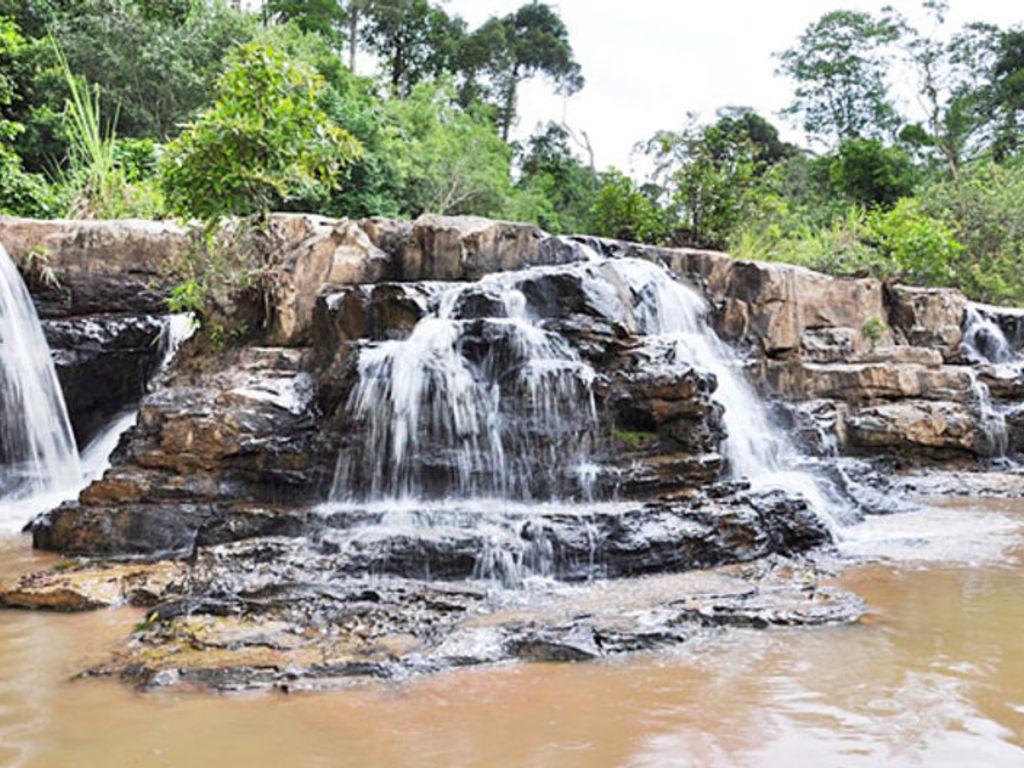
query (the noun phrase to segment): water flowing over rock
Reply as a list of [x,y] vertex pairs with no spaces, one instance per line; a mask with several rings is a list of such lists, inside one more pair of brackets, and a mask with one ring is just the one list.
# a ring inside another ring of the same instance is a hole
[[0,523],[6,527],[23,523],[22,510],[33,508],[38,502],[45,509],[46,502],[36,497],[57,498],[80,482],[82,474],[70,422],[49,349],[31,298],[17,270],[4,247],[0,244],[0,497],[4,509]]
[[[63,294],[33,282],[35,300],[53,317],[48,329],[79,438],[98,429],[84,414],[141,403],[123,438],[102,433],[111,464],[78,497],[34,521],[34,544],[87,560],[70,573],[0,586],[0,602],[77,609],[125,601],[154,607],[147,623],[105,671],[147,686],[189,681],[218,688],[315,687],[366,675],[384,677],[506,659],[581,659],[687,641],[709,627],[852,621],[861,609],[854,598],[817,586],[802,555],[830,544],[857,515],[891,513],[917,480],[899,483],[897,471],[935,465],[959,470],[1000,465],[1000,492],[1013,493],[1016,457],[1024,446],[1024,382],[1015,312],[968,303],[959,292],[885,285],[872,279],[834,279],[791,265],[736,261],[716,252],[652,247],[593,238],[549,237],[533,226],[466,217],[423,216],[414,222],[336,220],[301,214],[274,214],[257,233],[230,223],[218,234],[222,247],[258,260],[268,278],[262,294],[222,296],[218,318],[245,321],[246,335],[222,348],[195,342],[152,384],[154,360],[143,352],[157,326],[147,297],[131,301],[142,276],[160,301],[191,233],[168,224],[37,224],[0,219],[22,255],[47,242]],[[627,601],[590,613],[569,609],[578,600],[637,581],[708,568],[704,580],[634,609]],[[94,278],[84,267],[119,248],[141,259],[134,267],[120,254]],[[98,317],[91,307],[104,295],[116,310]]]

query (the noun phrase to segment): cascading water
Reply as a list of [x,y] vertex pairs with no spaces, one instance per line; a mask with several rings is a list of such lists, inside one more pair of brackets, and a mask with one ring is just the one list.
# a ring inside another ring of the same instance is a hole
[[[594,372],[562,338],[541,328],[515,284],[516,274],[498,274],[471,286],[457,284],[441,293],[433,313],[419,322],[407,339],[380,343],[360,351],[358,381],[349,399],[349,411],[366,426],[366,437],[355,450],[340,455],[332,496],[333,500],[369,500],[449,496],[458,498],[495,497],[509,499],[588,497],[588,463],[596,417],[592,389]],[[487,305],[489,317],[477,318],[466,300],[470,291]]]
[[[365,343],[358,350],[357,379],[346,404],[356,432],[339,456],[330,503],[321,511],[344,517],[358,511],[364,521],[337,538],[336,545],[370,551],[392,537],[414,537],[429,551],[428,537],[472,533],[483,543],[476,555],[476,575],[513,584],[551,569],[553,553],[546,551],[544,535],[524,535],[524,524],[542,530],[545,516],[585,499],[587,510],[614,503],[614,493],[604,483],[594,500],[600,440],[594,393],[595,371],[578,352],[561,322],[574,329],[574,298],[556,294],[577,291],[602,320],[625,329],[653,349],[669,347],[682,375],[692,368],[714,374],[719,384],[714,396],[724,407],[725,453],[732,476],[749,480],[757,490],[781,489],[802,495],[833,528],[842,511],[852,507],[825,481],[798,467],[803,459],[782,432],[772,427],[766,408],[744,376],[742,361],[709,327],[709,304],[694,290],[676,281],[661,265],[633,258],[604,259],[583,245],[584,262],[489,275],[476,283],[449,285],[434,297],[431,310],[405,339]],[[666,355],[651,354],[664,365]]]
[[[997,375],[1015,378],[1020,377],[1024,371],[1024,363],[1016,353],[998,324],[984,314],[979,306],[969,304],[966,309],[961,352],[972,363],[992,366]],[[979,424],[985,436],[989,457],[998,463],[1007,463],[1009,440],[1005,410],[994,402],[988,385],[982,381],[977,370],[969,369],[973,404],[976,410]]]
[[741,359],[708,325],[710,308],[704,298],[692,288],[676,280],[663,268],[648,261],[624,258],[608,262],[634,294],[635,312],[640,331],[652,342],[670,343],[676,347],[678,360],[715,375],[718,383],[714,398],[724,406],[723,421],[727,435],[725,451],[732,477],[748,480],[757,490],[781,489],[803,495],[822,518],[835,529],[851,506],[825,480],[808,471],[797,468],[803,458],[783,433],[772,425],[766,408],[745,376]]
[[[82,480],[74,490],[75,494],[89,483],[101,478],[104,472],[111,467],[110,459],[119,442],[122,435],[137,422],[138,408],[132,408],[115,417],[81,452]],[[187,314],[175,314],[166,318],[160,345],[163,350],[163,356],[154,374],[154,379],[165,371],[173,360],[180,346],[193,335],[197,327],[193,318]]]
[[6,250],[0,244],[0,505],[2,521],[24,523],[27,514],[49,506],[76,488],[81,481],[82,471],[66,407],[49,349],[30,295]]
[[[137,411],[126,412],[117,418],[79,454],[49,347],[27,288],[5,249],[0,244],[0,531],[17,531],[35,515],[76,497],[87,484],[100,477],[109,466],[109,458],[123,432],[134,424]],[[162,344],[163,356],[158,372],[169,364],[181,343],[194,333],[193,322],[184,314],[167,318]]]

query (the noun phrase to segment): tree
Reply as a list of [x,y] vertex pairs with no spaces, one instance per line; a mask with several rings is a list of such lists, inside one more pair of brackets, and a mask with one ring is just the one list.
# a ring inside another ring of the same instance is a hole
[[331,44],[336,50],[340,50],[345,42],[348,14],[340,0],[268,0],[263,7],[263,12],[266,17],[281,22],[294,22],[303,32],[312,32],[318,34]]
[[886,146],[878,140],[862,139],[847,139],[841,143],[836,153],[816,160],[825,169],[832,193],[862,205],[890,207],[896,204],[899,199],[912,195],[918,177],[910,157],[898,146]]
[[586,228],[587,213],[601,184],[599,176],[591,167],[580,162],[573,153],[569,145],[570,133],[566,127],[549,122],[543,129],[531,136],[520,162],[520,177],[517,188],[537,201],[543,201],[544,205],[535,206],[535,218],[538,224],[548,231],[556,233],[578,232]]
[[779,54],[780,72],[796,82],[794,101],[783,112],[790,116],[801,116],[803,128],[810,138],[825,144],[838,144],[842,139],[880,137],[892,134],[900,122],[886,83],[887,61],[884,48],[898,39],[901,33],[900,26],[888,17],[876,18],[866,13],[851,11],[835,11],[826,14],[806,28],[795,46]]
[[454,84],[443,80],[436,83],[424,82],[415,86],[406,100],[394,100],[387,105],[399,134],[393,148],[405,182],[403,210],[413,217],[421,213],[499,215],[512,191],[510,170],[512,150],[496,134],[489,116],[477,110],[463,111],[457,103]]
[[56,200],[40,175],[25,172],[20,158],[10,145],[25,129],[21,124],[3,117],[3,110],[11,105],[17,95],[15,79],[10,75],[12,61],[26,44],[17,26],[13,21],[0,17],[0,213],[5,214],[45,216],[54,212]]
[[596,195],[588,213],[588,232],[599,236],[645,243],[662,243],[667,236],[669,228],[664,212],[660,209],[650,190],[640,189],[629,177],[615,169],[611,169],[602,175],[602,186]]
[[[99,87],[112,116],[116,112],[119,133],[123,136],[163,140],[171,136],[209,100],[227,52],[256,35],[258,24],[252,15],[234,11],[221,2],[194,2],[172,13],[179,3],[151,3],[155,10],[147,11],[144,3],[87,1],[72,3],[38,2],[31,7],[50,7],[49,27],[67,58],[71,71]],[[50,170],[66,156],[68,147],[63,122],[63,105],[70,94],[43,26],[43,38],[24,45],[9,67],[18,87],[18,97],[3,113],[25,126],[15,145],[27,168],[33,171]]]
[[736,131],[731,123],[697,126],[695,116],[691,115],[689,124],[679,132],[660,131],[640,147],[655,165],[653,179],[663,188],[666,206],[674,222],[674,241],[679,244],[707,247],[722,247],[733,229],[752,208],[757,180],[765,167],[758,159],[759,149],[744,132]]
[[757,161],[767,168],[794,156],[800,152],[798,147],[782,140],[776,127],[749,107],[722,107],[717,112],[718,119],[715,125],[725,138],[739,140],[744,138],[754,145]]
[[170,211],[178,215],[214,222],[226,215],[267,214],[277,202],[301,197],[326,196],[335,185],[339,171],[359,155],[362,148],[352,136],[331,122],[318,103],[324,84],[323,78],[305,63],[290,61],[279,49],[263,44],[246,44],[229,55],[229,67],[217,82],[217,100],[167,146],[162,162],[161,183]]
[[993,146],[995,158],[1002,160],[1015,153],[1021,147],[1024,129],[1024,29],[1018,28],[1002,33],[999,43],[998,55],[992,69],[991,105],[996,125],[996,134]]
[[574,59],[567,28],[556,12],[547,4],[535,0],[496,22],[492,21],[484,26],[489,47],[486,67],[494,81],[494,87],[500,102],[498,122],[503,140],[508,140],[510,131],[516,120],[518,90],[520,83],[541,73],[554,82],[560,92],[571,94],[580,90],[584,82],[580,67]]
[[947,40],[940,34],[949,5],[943,0],[925,0],[923,6],[932,22],[933,30],[927,34],[903,20],[899,22],[902,29],[902,44],[908,62],[917,75],[917,100],[924,116],[923,125],[912,124],[904,128],[900,137],[921,148],[934,148],[945,164],[951,177],[955,178],[962,163],[980,154],[984,144],[981,138],[991,124],[990,110],[986,108],[986,84],[993,67],[1000,36],[998,28],[990,24],[970,23]]
[[454,71],[460,43],[465,33],[465,24],[459,17],[450,17],[441,9],[431,5],[427,0],[374,0],[364,6],[361,36],[366,47],[380,59],[384,67],[393,95],[403,98],[408,96],[415,85],[425,79],[435,78]]

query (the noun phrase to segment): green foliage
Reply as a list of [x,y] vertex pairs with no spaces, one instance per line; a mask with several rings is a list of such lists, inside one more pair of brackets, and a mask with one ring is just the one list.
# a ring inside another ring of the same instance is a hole
[[361,34],[363,43],[383,64],[393,95],[407,97],[418,83],[441,76],[454,71],[461,41],[465,33],[465,24],[460,18],[452,17],[426,0],[374,0],[365,5]]
[[972,298],[990,302],[1024,305],[1024,205],[1024,158],[1002,165],[989,160],[965,166],[957,179],[935,183],[924,188],[917,194],[922,210],[944,222],[955,234],[956,239],[964,246],[960,259],[952,265],[957,283]]
[[229,66],[218,82],[216,101],[167,146],[161,161],[161,184],[170,210],[177,215],[214,222],[226,215],[266,215],[276,203],[295,199],[326,198],[337,183],[339,171],[362,153],[358,141],[331,121],[318,103],[325,84],[321,76],[303,63],[289,60],[278,48],[264,44],[248,44],[240,47],[229,57]]
[[521,175],[517,185],[518,194],[513,201],[514,212],[509,218],[536,222],[547,231],[558,234],[586,231],[588,210],[600,186],[600,179],[594,170],[577,159],[569,146],[570,134],[565,127],[550,122],[544,129],[529,139],[527,151],[520,160]]
[[54,34],[65,51],[72,70],[100,87],[109,103],[116,105],[119,111],[119,130],[126,136],[165,139],[175,134],[180,124],[190,117],[206,100],[221,69],[225,53],[240,43],[250,40],[256,30],[255,19],[230,9],[225,2],[189,2],[185,13],[164,15],[147,13],[148,3],[111,4],[100,2],[89,3],[88,11],[58,16],[54,24]]
[[725,107],[718,111],[718,119],[714,127],[719,133],[723,142],[730,144],[746,141],[753,145],[755,161],[765,168],[772,166],[798,155],[800,151],[798,147],[782,140],[776,127],[749,107]]
[[806,28],[795,46],[779,54],[780,72],[795,81],[794,100],[784,112],[792,116],[800,116],[806,135],[826,144],[848,138],[866,138],[890,135],[899,124],[886,81],[886,72],[890,62],[886,46],[896,41],[901,33],[900,26],[888,17],[875,18],[868,13],[841,10],[827,13]]
[[113,150],[114,163],[123,170],[127,182],[140,182],[156,179],[159,156],[162,148],[151,139],[117,138]]
[[908,154],[899,146],[887,146],[875,139],[847,139],[841,142],[836,153],[823,157],[818,162],[826,173],[832,193],[848,201],[867,206],[877,205],[892,206],[901,198],[912,194],[916,184],[918,175]]
[[918,201],[905,197],[890,210],[851,208],[844,218],[838,219],[827,227],[797,227],[785,232],[781,227],[769,225],[759,230],[746,230],[733,240],[733,254],[742,258],[779,260],[798,264],[831,274],[846,276],[869,276],[924,285],[951,285],[957,278],[956,265],[963,252],[963,246],[957,241],[955,230],[946,222],[925,212]]
[[388,103],[389,113],[398,133],[394,146],[395,158],[404,181],[402,208],[409,216],[421,213],[499,215],[512,192],[510,173],[511,149],[495,133],[487,114],[460,109],[456,101],[454,88],[450,82],[442,81],[438,83],[422,83],[414,87],[408,99]]
[[668,238],[670,226],[664,213],[650,194],[641,189],[627,176],[613,169],[602,175],[602,184],[590,208],[588,216],[590,233],[605,237],[649,243],[662,243]]
[[318,100],[320,106],[333,123],[343,128],[362,144],[363,151],[339,171],[338,183],[326,199],[318,189],[313,196],[294,198],[280,203],[281,209],[313,211],[332,216],[363,217],[376,215],[397,216],[402,212],[402,192],[404,180],[398,166],[396,142],[399,131],[393,123],[385,105],[376,93],[376,83],[370,78],[355,77],[341,62],[337,55],[324,40],[315,34],[303,33],[298,27],[288,25],[272,27],[261,34],[258,40],[281,49],[291,60],[303,63],[315,69],[326,81]]
[[663,187],[674,232],[673,239],[675,243],[708,247],[724,246],[731,231],[744,219],[752,214],[757,201],[753,191],[763,166],[757,161],[758,149],[741,130],[719,124],[699,127],[691,117],[691,124],[679,132],[660,132],[645,144],[645,152],[655,163],[654,180]]
[[314,33],[326,41],[336,49],[340,49],[346,39],[345,26],[348,20],[348,13],[340,0],[269,0],[263,4],[263,16],[279,22],[294,22],[303,32]]
[[0,17],[0,214],[10,214],[43,217],[54,214],[57,207],[57,199],[40,175],[26,172],[12,144],[24,130],[24,125],[2,117],[17,96],[16,83],[10,72],[10,64],[25,47],[26,42],[13,21]]
[[206,288],[196,277],[192,277],[173,287],[167,299],[168,311],[175,314],[189,314],[195,317],[201,317],[205,311],[207,294]]
[[861,329],[862,336],[869,342],[872,351],[876,348],[877,344],[881,342],[884,338],[889,329],[886,323],[879,316],[873,316],[864,323]]
[[634,449],[638,449],[642,448],[658,439],[657,433],[645,431],[634,431],[612,428],[611,433],[612,437],[619,441],[627,443]]
[[499,99],[498,124],[505,141],[516,119],[518,88],[522,81],[542,74],[555,83],[561,93],[572,94],[581,89],[584,83],[580,66],[576,63],[565,24],[552,7],[538,0],[533,0],[491,26],[489,38],[492,47],[486,68],[493,81],[493,88]]
[[65,184],[72,192],[70,216],[80,218],[116,218],[128,204],[128,183],[124,172],[115,159],[116,139],[114,133],[114,120],[103,120],[98,86],[92,88],[72,73],[62,52],[54,40],[54,51],[70,96],[65,107],[67,132],[70,144]]

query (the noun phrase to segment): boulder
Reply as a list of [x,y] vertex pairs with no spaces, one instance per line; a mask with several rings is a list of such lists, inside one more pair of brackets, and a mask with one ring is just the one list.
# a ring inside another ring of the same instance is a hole
[[886,297],[889,307],[889,320],[892,327],[908,344],[931,348],[941,353],[946,360],[957,358],[963,336],[962,327],[967,300],[960,291],[952,289],[916,287],[897,285],[887,288]]
[[218,367],[191,370],[184,365],[159,389],[143,399],[136,424],[122,440],[111,469],[82,492],[79,499],[33,522],[34,543],[40,548],[85,555],[150,554],[163,551],[186,552],[197,540],[239,537],[295,528],[309,507],[327,496],[337,448],[324,444],[316,425],[313,381],[303,369],[305,357],[301,351],[287,348],[249,348],[223,354]]
[[12,608],[42,609],[60,611],[80,611],[124,605],[151,606],[160,598],[165,599],[172,594],[178,581],[185,575],[186,569],[179,563],[165,561],[148,564],[116,564],[90,567],[71,563],[62,568],[30,574],[11,580],[0,581],[0,605]]
[[986,442],[978,427],[975,416],[966,405],[958,403],[910,400],[878,405],[852,411],[847,420],[847,433],[851,448],[861,452],[892,452],[898,459],[916,455],[942,459],[970,458],[986,455]]
[[315,351],[331,354],[341,345],[362,339],[376,341],[405,338],[420,319],[425,316],[431,299],[437,295],[440,285],[435,283],[400,283],[389,282],[370,285],[326,286],[317,300],[314,310],[312,341]]
[[358,223],[345,219],[337,220],[306,214],[273,214],[269,220],[265,240],[257,247],[268,252],[272,265],[269,327],[265,342],[271,346],[301,346],[310,344],[315,303],[324,285],[373,283],[387,278],[392,268],[391,258],[377,247]]
[[[398,256],[400,279],[409,281],[430,280],[475,280],[489,273],[516,269],[547,261],[539,246],[546,236],[539,228],[533,225],[498,221],[470,216],[443,216],[425,214],[412,223],[408,236],[401,244]],[[382,243],[386,238],[379,234]]]
[[[165,299],[167,292],[178,280],[177,271],[192,246],[188,230],[173,223],[136,220],[99,221],[77,220],[35,220],[0,216],[0,239],[26,275],[40,315],[46,319],[103,313],[158,314],[166,312]],[[44,269],[56,279],[55,285],[43,278]]]
[[915,363],[805,363],[798,361],[779,361],[767,360],[764,364],[765,378],[772,390],[790,399],[799,400],[834,399],[856,404],[863,404],[881,400],[919,399],[965,401],[971,390],[971,375],[966,368],[954,366],[929,367]]
[[150,316],[101,316],[43,321],[44,332],[51,349],[77,442],[82,448],[118,414],[136,405],[146,393],[147,385],[162,361],[166,350],[166,319]]

